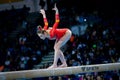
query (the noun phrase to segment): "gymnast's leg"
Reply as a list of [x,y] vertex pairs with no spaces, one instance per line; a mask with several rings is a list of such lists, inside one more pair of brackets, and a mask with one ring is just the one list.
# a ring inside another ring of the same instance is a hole
[[54,47],[55,52],[54,55],[54,60],[53,65],[48,68],[48,69],[53,68],[54,68],[58,67],[57,64],[59,57],[62,63],[62,65],[58,66],[61,67],[67,67],[67,64],[64,56],[63,53],[60,48],[67,43],[68,39],[69,40],[71,36],[71,31],[69,29],[64,36],[58,41],[56,40]]
[[60,49],[60,45],[61,41],[57,43],[55,43],[54,50],[55,50],[54,55],[54,60],[53,65],[48,68],[48,69],[53,68],[57,68],[58,67],[57,64],[59,57],[62,63],[62,66],[65,67],[67,67],[67,64],[64,56],[62,51]]
[[57,66],[58,59],[60,58],[60,51],[59,53],[60,49],[59,51],[60,45],[58,43],[57,39],[54,46],[54,60],[53,65],[48,68],[48,69],[52,68],[56,68]]
[[[60,44],[60,47],[64,46],[70,38],[72,34],[70,30],[68,30],[64,36],[60,39],[58,43]],[[60,55],[60,59],[62,63],[63,64],[59,66],[60,68],[63,67],[67,67],[67,65],[63,52],[62,53],[61,49],[59,49]]]

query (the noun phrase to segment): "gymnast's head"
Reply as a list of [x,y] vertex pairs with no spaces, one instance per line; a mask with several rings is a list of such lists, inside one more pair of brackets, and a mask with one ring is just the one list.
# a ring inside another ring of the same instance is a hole
[[37,28],[37,34],[40,38],[44,40],[46,37],[46,30],[43,29],[42,26],[38,25]]

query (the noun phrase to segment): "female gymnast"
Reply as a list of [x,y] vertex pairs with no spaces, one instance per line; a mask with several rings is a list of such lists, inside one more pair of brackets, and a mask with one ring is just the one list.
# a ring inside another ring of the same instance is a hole
[[[40,38],[44,40],[46,38],[50,39],[51,40],[56,40],[54,46],[54,59],[53,64],[49,67],[48,68],[48,69],[60,67],[62,68],[63,67],[67,67],[67,64],[65,58],[61,49],[62,46],[66,44],[69,39],[71,38],[72,32],[67,28],[58,29],[57,27],[58,27],[60,21],[58,8],[57,7],[55,3],[53,10],[55,10],[55,22],[53,26],[54,27],[49,28],[51,27],[48,28],[48,22],[46,17],[45,10],[43,9],[40,10],[41,15],[42,14],[44,22],[44,27],[43,28],[39,25],[37,28],[37,34]],[[59,58],[62,64],[58,66],[57,64]]]

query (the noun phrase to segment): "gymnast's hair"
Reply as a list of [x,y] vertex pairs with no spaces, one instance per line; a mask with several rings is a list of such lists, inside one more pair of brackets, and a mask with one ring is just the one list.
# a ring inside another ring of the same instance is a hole
[[40,34],[44,34],[44,32],[46,32],[39,24],[37,27],[37,33]]

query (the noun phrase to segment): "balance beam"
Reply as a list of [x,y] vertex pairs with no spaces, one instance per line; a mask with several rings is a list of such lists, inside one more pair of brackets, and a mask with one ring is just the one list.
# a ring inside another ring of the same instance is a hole
[[0,79],[2,79],[2,78],[6,80],[10,80],[22,78],[26,78],[28,79],[33,78],[46,77],[53,76],[68,75],[81,73],[94,72],[110,71],[116,70],[120,70],[120,63],[110,63],[106,64],[102,64],[88,65],[79,66],[69,67],[62,68],[48,69],[42,69],[28,70],[16,71],[4,72],[0,72]]

